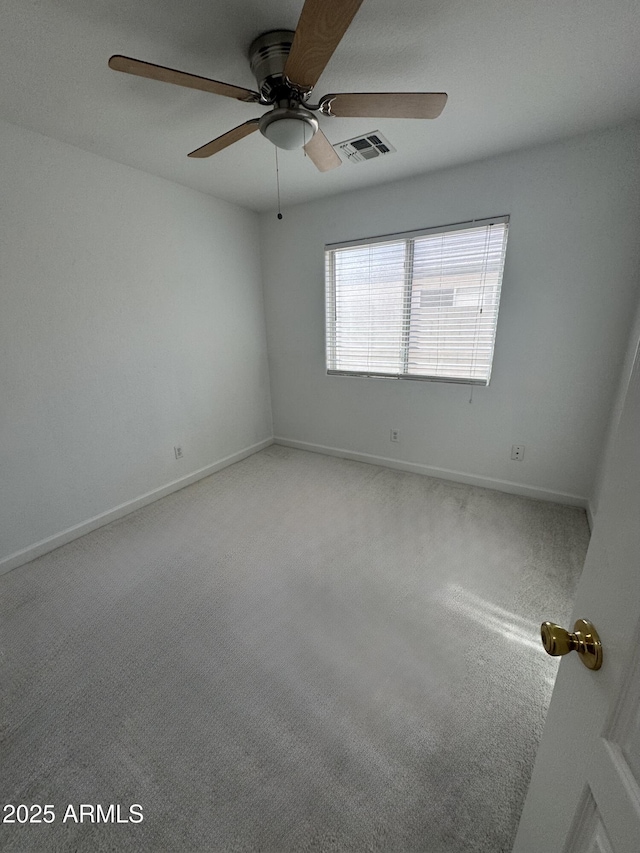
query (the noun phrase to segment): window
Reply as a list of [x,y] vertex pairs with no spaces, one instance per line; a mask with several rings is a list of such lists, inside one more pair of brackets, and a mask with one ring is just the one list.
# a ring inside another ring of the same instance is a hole
[[488,385],[490,379],[508,228],[508,216],[494,219],[328,246],[325,251],[326,273],[326,301],[327,373],[430,380]]

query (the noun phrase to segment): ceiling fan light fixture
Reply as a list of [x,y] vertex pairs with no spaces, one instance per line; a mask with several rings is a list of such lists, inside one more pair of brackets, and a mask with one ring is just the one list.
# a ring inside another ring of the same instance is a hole
[[312,138],[318,130],[318,121],[310,112],[301,108],[293,108],[285,107],[275,109],[261,117],[259,124],[259,128],[262,134],[277,147],[287,150],[291,150],[305,146]]
[[[447,93],[413,92],[340,93],[326,95],[313,107],[307,101],[364,0],[304,0],[296,30],[270,30],[255,38],[249,48],[249,62],[258,85],[256,91],[118,54],[110,57],[108,64],[113,70],[235,99],[239,101],[273,108],[263,116],[250,119],[189,153],[189,158],[208,158],[258,130],[275,146],[287,150],[303,148],[309,159],[321,173],[341,165],[341,157],[319,126],[314,113],[345,118],[391,118],[432,119],[439,116],[447,100]],[[363,160],[392,150],[385,143],[372,142],[372,134],[360,155]]]

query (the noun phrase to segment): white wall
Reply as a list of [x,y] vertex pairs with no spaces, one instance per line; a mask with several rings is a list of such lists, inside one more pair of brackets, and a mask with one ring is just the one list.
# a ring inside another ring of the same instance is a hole
[[[597,515],[599,503],[602,496],[605,474],[610,463],[620,418],[628,390],[633,368],[640,345],[640,272],[638,278],[639,285],[637,289],[638,295],[636,316],[628,339],[623,366],[620,375],[616,396],[612,407],[603,450],[598,466],[593,490],[590,501],[590,509],[593,519]],[[640,222],[637,228],[640,232]]]
[[[0,568],[10,568],[38,551],[15,555],[30,546],[269,439],[272,432],[256,214],[2,122],[0,126],[2,201],[0,205]],[[184,459],[175,461],[173,445],[183,445]]]
[[[275,437],[305,446],[316,445],[410,463],[432,473],[452,472],[456,478],[560,500],[585,502],[591,494],[628,335],[638,281],[639,162],[637,157],[638,123],[365,191],[334,197],[285,210],[282,223],[272,214],[262,216],[263,266]],[[492,380],[489,388],[475,388],[471,405],[469,386],[329,376],[325,375],[323,243],[457,222],[509,213],[511,220]],[[510,447],[515,443],[526,445],[524,461],[510,461]],[[389,443],[390,427],[401,429],[401,444]],[[340,167],[376,169],[375,162]]]

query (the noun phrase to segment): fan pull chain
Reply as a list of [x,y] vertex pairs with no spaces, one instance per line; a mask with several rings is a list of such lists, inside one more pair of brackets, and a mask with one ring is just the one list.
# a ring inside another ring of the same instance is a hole
[[275,146],[276,170],[277,196],[278,202],[278,209],[277,218],[281,221],[283,217],[281,211],[280,191],[279,176],[278,151],[277,145]]

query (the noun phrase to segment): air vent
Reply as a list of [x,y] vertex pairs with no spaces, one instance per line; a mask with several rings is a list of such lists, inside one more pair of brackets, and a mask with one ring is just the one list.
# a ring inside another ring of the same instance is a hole
[[333,146],[335,150],[339,153],[343,160],[354,162],[361,162],[378,158],[379,157],[397,151],[379,131],[373,131],[373,132],[363,135],[338,143]]

